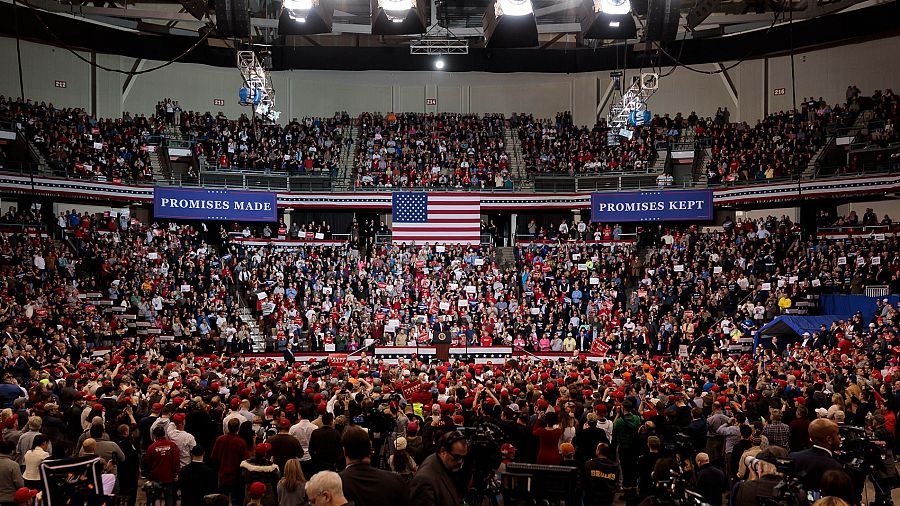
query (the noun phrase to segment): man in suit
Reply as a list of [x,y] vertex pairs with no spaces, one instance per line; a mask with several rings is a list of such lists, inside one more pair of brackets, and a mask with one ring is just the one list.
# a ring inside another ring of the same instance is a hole
[[292,348],[293,347],[292,343],[288,342],[285,350],[283,356],[285,362],[289,368],[292,367],[296,359]]
[[345,497],[356,506],[378,506],[388,504],[395,506],[408,506],[410,497],[405,485],[398,474],[377,469],[371,465],[372,448],[368,433],[363,429],[357,426],[351,426],[345,430],[341,438],[341,443],[343,447],[346,463],[345,469],[340,473]]
[[182,504],[203,504],[203,496],[217,493],[217,476],[215,470],[203,461],[204,453],[203,447],[196,445],[191,450],[191,462],[180,470],[178,480],[178,484],[181,491]]
[[709,457],[706,453],[699,453],[696,457],[697,470],[694,490],[703,497],[704,501],[712,506],[721,506],[724,493],[728,490],[727,481],[723,472],[719,469],[711,465]]
[[439,321],[433,325],[432,330],[432,337],[435,342],[445,342],[449,343],[449,338],[451,330],[451,325],[444,320],[444,316],[439,316]]
[[463,490],[457,482],[459,481],[455,476],[461,469],[468,455],[468,443],[464,435],[456,430],[445,434],[441,437],[437,451],[424,460],[418,471],[410,483],[409,494],[412,499],[412,506],[456,506],[462,503],[463,495]]
[[841,465],[833,456],[833,452],[840,448],[841,442],[838,425],[831,420],[820,418],[810,423],[808,429],[810,439],[812,447],[802,451],[792,453],[788,456],[793,459],[794,470],[807,491],[816,491],[820,490],[821,477],[826,471],[843,469]]

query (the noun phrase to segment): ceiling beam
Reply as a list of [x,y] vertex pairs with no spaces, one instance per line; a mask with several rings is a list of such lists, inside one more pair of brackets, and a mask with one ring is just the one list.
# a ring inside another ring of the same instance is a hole
[[580,0],[565,0],[556,4],[534,10],[535,17],[539,17],[569,10],[578,6]]

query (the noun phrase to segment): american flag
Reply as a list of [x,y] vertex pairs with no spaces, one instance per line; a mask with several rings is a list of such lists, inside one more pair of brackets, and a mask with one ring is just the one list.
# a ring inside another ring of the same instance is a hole
[[476,194],[461,193],[394,192],[392,196],[392,239],[393,243],[421,244],[426,242],[448,244],[480,244],[480,196]]

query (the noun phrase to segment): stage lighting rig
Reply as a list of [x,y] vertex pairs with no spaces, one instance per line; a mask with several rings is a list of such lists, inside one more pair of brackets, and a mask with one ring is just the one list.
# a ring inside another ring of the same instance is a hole
[[277,122],[281,113],[275,109],[275,92],[270,75],[254,51],[250,50],[241,50],[237,52],[237,65],[244,81],[245,87],[239,95],[241,99],[240,104],[253,107],[254,113],[260,115],[266,121],[273,123]]
[[279,18],[278,31],[279,35],[304,35],[330,33],[332,28],[334,8],[330,0],[283,0],[281,12]]
[[582,27],[582,33],[585,39],[600,39],[625,40],[637,37],[637,28],[631,12],[631,4],[629,0],[582,0],[579,21]]
[[538,45],[538,38],[537,25],[531,0],[492,0],[487,7],[483,19],[484,38],[486,47],[510,48],[525,47],[534,47]]

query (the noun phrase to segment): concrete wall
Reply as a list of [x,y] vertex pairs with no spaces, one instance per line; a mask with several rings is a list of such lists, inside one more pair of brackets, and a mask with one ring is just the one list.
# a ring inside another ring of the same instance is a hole
[[[528,112],[548,119],[560,111],[571,110],[577,124],[594,124],[598,100],[611,82],[608,71],[577,74],[503,74],[436,72],[394,72],[282,71],[273,73],[276,101],[284,120],[305,116],[329,116],[336,111],[346,111],[353,115],[363,111],[388,111],[501,113]],[[90,66],[63,49],[23,41],[22,50],[25,95],[31,99],[52,101],[57,106],[95,107],[99,116],[118,116],[123,112],[152,113],[158,100],[167,97],[177,99],[185,109],[219,112],[234,116],[248,110],[237,105],[237,91],[243,84],[237,70],[192,64],[174,64],[159,70],[137,76],[126,86],[126,75],[99,70],[92,73]],[[781,56],[743,62],[728,71],[732,92],[713,64],[695,65],[692,70],[678,68],[660,80],[660,89],[648,102],[652,113],[713,115],[718,107],[729,107],[732,119],[754,122],[769,112],[791,107],[790,58]],[[884,88],[900,88],[900,36],[797,54],[795,60],[798,101],[807,96],[821,96],[830,101],[842,101],[847,84],[855,84],[865,93]],[[0,94],[20,96],[14,39],[0,37],[0,57],[9,64],[0,76]],[[130,72],[135,61],[124,56],[97,54],[98,64]],[[162,62],[144,61],[137,70],[153,68]],[[54,88],[55,80],[66,80],[67,88]],[[626,83],[640,71],[630,69],[625,76]],[[784,87],[786,95],[774,97],[773,89]],[[92,75],[97,89],[95,97],[91,95]],[[225,106],[214,106],[215,99],[225,100]],[[437,99],[437,105],[426,105],[426,99]],[[662,74],[670,73],[671,67],[661,69]]]

